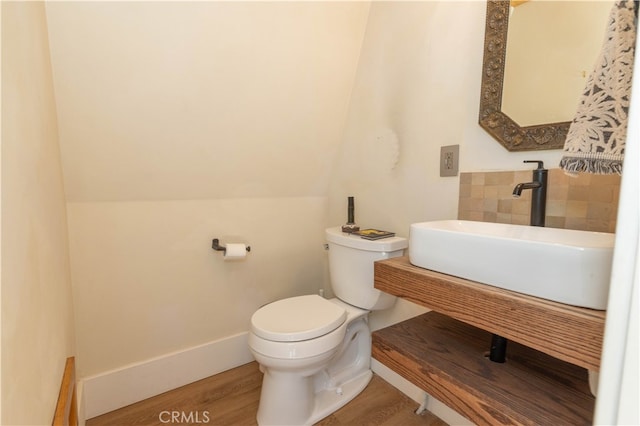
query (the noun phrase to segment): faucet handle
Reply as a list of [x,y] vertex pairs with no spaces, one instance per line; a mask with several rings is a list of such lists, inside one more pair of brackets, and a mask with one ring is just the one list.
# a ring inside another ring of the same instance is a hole
[[541,170],[545,168],[544,167],[543,161],[537,160],[525,160],[522,162],[527,163],[537,163],[537,170]]

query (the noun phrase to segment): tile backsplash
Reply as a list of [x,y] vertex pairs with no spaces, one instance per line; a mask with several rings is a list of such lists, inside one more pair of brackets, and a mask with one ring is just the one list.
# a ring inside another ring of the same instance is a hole
[[[546,226],[551,227],[606,232],[615,232],[620,183],[621,176],[615,175],[601,175],[581,174],[576,177],[567,176],[561,169],[549,169],[546,214]],[[499,172],[469,172],[460,174],[460,190],[458,210],[458,218],[462,220],[520,224],[528,225],[530,216],[531,190],[523,190],[521,198],[513,198],[512,193],[516,183],[532,181],[532,171],[501,171]]]

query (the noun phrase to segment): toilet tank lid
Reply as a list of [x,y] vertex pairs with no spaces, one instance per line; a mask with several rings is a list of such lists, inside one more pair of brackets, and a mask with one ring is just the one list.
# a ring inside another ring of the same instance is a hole
[[360,236],[343,232],[342,233],[341,227],[334,227],[325,229],[326,238],[328,242],[348,247],[367,251],[390,252],[404,249],[408,247],[408,242],[406,238],[400,237],[393,237],[376,240],[370,240],[364,239]]
[[322,336],[334,330],[344,323],[347,317],[345,309],[317,295],[306,295],[279,300],[263,306],[254,313],[251,319],[251,327],[254,334],[266,340],[285,342],[290,342],[307,340]]

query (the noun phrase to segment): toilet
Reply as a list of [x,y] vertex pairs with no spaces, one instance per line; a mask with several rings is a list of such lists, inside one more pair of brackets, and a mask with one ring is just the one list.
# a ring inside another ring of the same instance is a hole
[[340,226],[325,230],[329,256],[330,279],[335,298],[326,299],[318,295],[308,295],[288,298],[265,305],[256,311],[251,319],[251,330],[249,334],[249,347],[264,374],[257,417],[258,425],[311,425],[334,412],[358,395],[368,384],[372,376],[370,367],[371,355],[371,332],[368,326],[368,313],[373,310],[389,309],[397,299],[374,288],[374,261],[400,256],[408,245],[406,238],[394,237],[377,240],[366,240],[357,235],[342,233]]

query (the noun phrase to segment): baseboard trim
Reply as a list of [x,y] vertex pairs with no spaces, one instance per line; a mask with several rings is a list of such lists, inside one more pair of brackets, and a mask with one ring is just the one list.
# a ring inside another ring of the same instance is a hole
[[416,402],[420,404],[424,401],[425,392],[390,369],[386,366],[375,359],[372,358],[371,363],[371,368],[374,373]]
[[248,332],[235,335],[124,367],[82,379],[82,399],[85,418],[89,419],[204,378],[253,361],[248,345]]
[[432,397],[422,390],[396,373],[385,365],[372,358],[371,368],[373,372],[380,376],[384,380],[419,404],[426,404],[425,407],[428,411],[435,415],[448,424],[452,425],[467,426],[471,426],[475,424],[438,400]]

